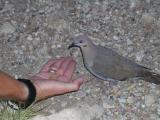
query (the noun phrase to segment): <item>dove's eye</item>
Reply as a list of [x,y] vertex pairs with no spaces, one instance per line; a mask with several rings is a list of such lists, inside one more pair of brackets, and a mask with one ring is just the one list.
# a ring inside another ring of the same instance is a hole
[[79,43],[83,43],[82,39],[81,41],[80,39]]

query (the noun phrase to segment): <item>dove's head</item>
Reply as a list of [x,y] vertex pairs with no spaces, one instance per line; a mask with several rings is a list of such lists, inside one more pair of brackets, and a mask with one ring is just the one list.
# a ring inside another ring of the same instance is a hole
[[74,39],[72,44],[68,47],[69,49],[73,47],[78,47],[82,49],[85,48],[90,47],[88,46],[92,45],[92,43],[88,36],[86,35],[81,35],[75,38]]
[[81,35],[79,36],[74,38],[73,41],[73,43],[67,48],[69,49],[73,47],[77,47],[81,49],[80,50],[82,54],[83,60],[85,65],[90,66],[94,65],[93,64],[93,60],[95,57],[96,50],[96,46],[95,46],[87,35]]

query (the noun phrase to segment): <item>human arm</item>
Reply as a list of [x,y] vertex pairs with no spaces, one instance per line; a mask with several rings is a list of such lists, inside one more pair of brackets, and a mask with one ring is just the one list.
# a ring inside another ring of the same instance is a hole
[[0,71],[0,90],[1,88],[0,93],[0,99],[8,100],[8,99],[12,100],[21,101],[23,102],[27,99],[28,95],[28,89],[24,83],[18,81],[13,77],[6,73],[2,71]]
[[[37,101],[53,96],[70,92],[78,90],[80,86],[83,82],[83,77],[78,78],[74,80],[72,78],[73,73],[75,69],[76,62],[70,57],[66,57],[64,58],[56,59],[52,59],[47,62],[42,68],[39,73],[36,74],[29,78],[32,82],[36,89],[36,101]],[[0,72],[0,87],[1,89],[0,94],[0,98],[3,99],[19,101],[23,102],[28,99],[27,98],[29,93],[28,94],[28,89],[25,84],[18,81],[14,79],[14,78],[3,72]]]

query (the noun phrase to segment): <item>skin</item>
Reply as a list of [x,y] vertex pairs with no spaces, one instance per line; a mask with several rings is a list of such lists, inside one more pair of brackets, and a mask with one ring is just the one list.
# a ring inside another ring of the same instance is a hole
[[[42,68],[38,73],[29,78],[33,83],[36,89],[37,94],[36,97],[36,101],[42,100],[52,96],[59,95],[75,91],[79,90],[79,89],[82,84],[84,80],[83,77],[80,77],[76,79],[73,79],[72,77],[75,69],[76,63],[74,59],[70,57],[66,57],[64,58],[54,59],[50,59]],[[22,83],[16,80],[12,77],[8,75],[8,74],[1,71],[0,72],[0,89],[1,87],[0,94],[0,99],[15,100],[15,101],[24,102],[27,100],[28,94],[28,88]]]

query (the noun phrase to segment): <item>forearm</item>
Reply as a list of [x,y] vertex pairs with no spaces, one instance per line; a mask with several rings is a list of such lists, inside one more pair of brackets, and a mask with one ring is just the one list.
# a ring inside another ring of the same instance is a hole
[[22,83],[16,80],[12,77],[5,73],[1,71],[0,72],[0,99],[12,100],[19,101],[23,102],[23,101],[27,100],[28,94],[28,89],[24,83]]

